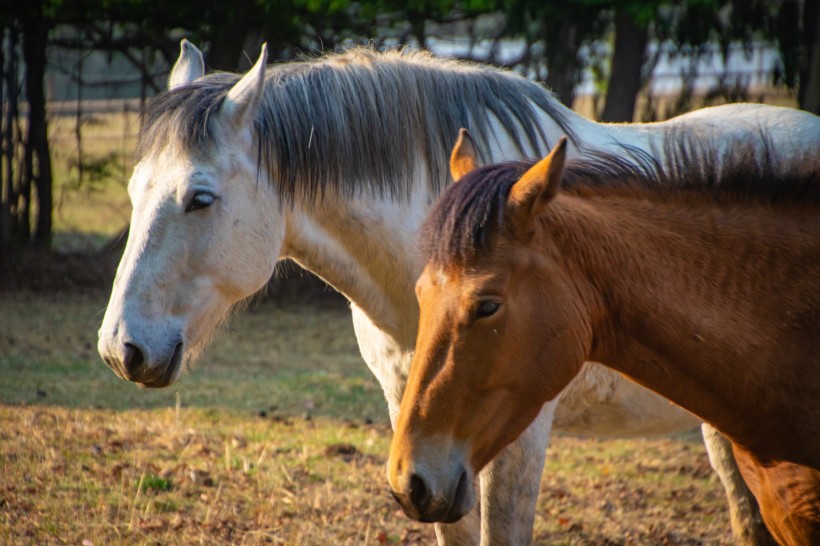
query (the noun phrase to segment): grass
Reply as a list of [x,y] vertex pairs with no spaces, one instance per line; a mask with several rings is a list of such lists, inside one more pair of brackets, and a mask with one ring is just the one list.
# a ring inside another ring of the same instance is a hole
[[[0,511],[0,543],[143,544],[328,544],[398,542],[402,535],[431,540],[430,530],[399,516],[380,479],[383,461],[378,454],[387,450],[384,426],[343,425],[326,419],[278,421],[222,410],[215,422],[207,409],[122,411],[0,406],[2,437],[0,444],[2,507]],[[350,456],[336,455],[338,441],[355,447]]]
[[[337,298],[306,303],[262,301],[231,322],[195,368],[167,390],[144,390],[118,379],[96,355],[96,334],[107,299],[107,287],[79,291],[19,292],[0,291],[0,544],[164,545],[189,544],[429,544],[435,541],[431,527],[407,520],[387,493],[384,468],[390,437],[381,390],[359,357],[347,309]],[[604,441],[569,437],[553,437],[541,485],[534,531],[536,545],[722,545],[731,543],[725,500],[697,436],[666,439]],[[95,116],[83,124],[85,158],[109,178],[77,180],[71,118],[58,118],[51,123],[59,205],[55,211],[55,245],[62,250],[95,250],[127,224],[129,208],[124,182],[129,173],[134,121],[129,115]]]
[[[336,299],[304,304],[261,302],[233,321],[206,352],[200,365],[168,390],[146,391],[116,378],[95,353],[95,337],[107,293],[93,290],[82,293],[0,293],[0,544],[429,544],[435,540],[430,527],[407,520],[387,493],[384,469],[390,438],[382,392],[359,358],[347,309]],[[535,545],[693,544],[720,545],[731,543],[724,497],[697,436],[668,439],[606,441],[566,437],[554,437],[543,476],[535,526]]]
[[79,146],[76,137],[76,116],[53,116],[48,120],[54,182],[54,247],[63,251],[91,251],[100,249],[128,225],[131,209],[126,189],[133,165],[133,153],[139,122],[137,112],[85,114],[82,119],[82,140]]
[[290,415],[300,415],[306,412],[352,419],[377,419],[386,414],[381,390],[359,358],[347,309],[339,300],[306,304],[279,304],[269,301],[256,305],[231,325],[193,371],[168,390],[143,390],[117,378],[102,362],[96,352],[96,337],[108,294],[100,290],[83,293],[54,293],[47,296],[24,292],[0,295],[0,377],[14,377],[14,381],[0,381],[0,401],[11,403],[43,404],[70,407],[102,407],[114,409],[169,407],[175,405],[178,394],[185,406],[217,406]]

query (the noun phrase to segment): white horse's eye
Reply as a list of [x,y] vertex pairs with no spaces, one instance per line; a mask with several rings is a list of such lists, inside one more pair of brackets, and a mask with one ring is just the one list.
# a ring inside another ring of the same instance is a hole
[[186,207],[185,212],[190,212],[207,208],[217,200],[216,196],[208,192],[201,191],[196,193]]

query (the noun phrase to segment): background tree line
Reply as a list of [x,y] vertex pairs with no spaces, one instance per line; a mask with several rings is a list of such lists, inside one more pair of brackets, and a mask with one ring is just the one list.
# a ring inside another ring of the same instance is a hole
[[[661,51],[655,44],[696,57],[718,47],[725,58],[732,43],[749,45],[756,40],[773,44],[781,54],[777,81],[792,89],[801,108],[820,114],[820,2],[813,0],[419,0],[239,0],[235,2],[197,2],[171,0],[0,0],[0,29],[3,47],[0,69],[0,142],[0,266],[28,246],[50,248],[52,231],[53,178],[49,148],[45,91],[46,61],[50,47],[122,53],[153,93],[161,89],[154,66],[170,66],[178,55],[179,39],[186,36],[204,49],[209,69],[234,71],[247,69],[252,61],[244,53],[257,51],[262,41],[267,41],[273,60],[289,60],[304,52],[327,51],[348,43],[371,43],[375,46],[412,44],[423,47],[438,36],[458,32],[491,46],[479,59],[516,69],[545,82],[563,103],[572,106],[575,88],[590,63],[608,67],[600,70],[604,100],[598,112],[602,121],[630,121],[635,117],[636,99],[646,84]],[[512,37],[524,42],[519,54],[513,59],[500,55],[502,41]],[[723,100],[744,98],[737,82],[726,80]],[[687,109],[690,98],[683,93],[676,108]],[[612,44],[607,48],[594,48],[602,43]]]

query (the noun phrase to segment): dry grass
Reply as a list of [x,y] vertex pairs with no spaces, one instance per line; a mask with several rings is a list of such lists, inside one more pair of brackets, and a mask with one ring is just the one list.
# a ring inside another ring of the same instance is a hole
[[[407,520],[386,492],[383,470],[390,435],[385,425],[359,425],[327,419],[272,419],[224,410],[182,409],[111,411],[0,405],[0,542],[4,544],[233,544],[428,544],[434,539],[430,528]],[[664,440],[617,442],[556,438],[543,483],[536,525],[536,544],[728,544],[727,525],[720,492],[709,475],[701,448],[692,442]]]
[[395,514],[396,507],[384,488],[381,455],[387,448],[384,427],[347,425],[325,420],[277,421],[228,412],[193,409],[144,411],[74,410],[59,408],[1,406],[0,458],[4,470],[0,483],[0,543],[7,544],[118,544],[377,544],[384,541],[430,542],[429,531]]
[[[390,436],[380,389],[359,358],[346,307],[335,300],[303,304],[264,302],[234,321],[205,354],[200,365],[169,390],[145,391],[117,379],[96,356],[96,333],[107,298],[106,289],[80,292],[0,292],[0,544],[317,544],[433,543],[432,528],[406,520],[387,493],[383,469]],[[609,441],[561,437],[553,439],[542,483],[535,528],[536,545],[720,545],[732,543],[723,495],[697,436],[670,439]],[[111,159],[112,175],[103,182],[76,184],[71,117],[51,122],[60,205],[54,213],[60,249],[92,249],[126,225],[129,208],[123,182],[130,175],[133,117],[96,115],[84,124],[85,152],[93,161]]]
[[[385,490],[384,465],[390,438],[381,392],[357,354],[348,312],[337,300],[299,305],[268,302],[253,307],[216,340],[199,367],[167,391],[145,391],[119,380],[99,361],[92,346],[106,294],[0,294],[0,483],[0,544],[429,544],[434,540],[431,528],[406,520]],[[535,544],[614,546],[619,544],[718,545],[731,543],[723,494],[696,436],[672,439],[607,441],[561,437],[554,439],[541,487],[535,530]],[[177,410],[177,391],[183,404]]]

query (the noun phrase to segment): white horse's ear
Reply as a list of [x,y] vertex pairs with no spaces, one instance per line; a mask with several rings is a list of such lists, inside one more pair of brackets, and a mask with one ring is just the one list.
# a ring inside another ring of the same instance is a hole
[[458,139],[452,151],[450,158],[450,170],[453,181],[458,182],[463,176],[476,169],[476,154],[474,144],[469,133],[466,128],[460,128]]
[[267,43],[262,45],[260,56],[255,64],[228,93],[219,111],[219,117],[235,128],[240,128],[249,125],[255,117],[258,111],[263,93],[267,58]]
[[528,170],[524,174],[511,188],[507,204],[512,204],[516,209],[527,215],[536,215],[552,200],[559,190],[566,156],[567,138],[563,136],[548,155]]
[[171,71],[168,82],[168,89],[172,89],[191,82],[203,76],[204,74],[204,61],[201,51],[193,44],[186,39],[182,39],[180,43],[180,54]]

